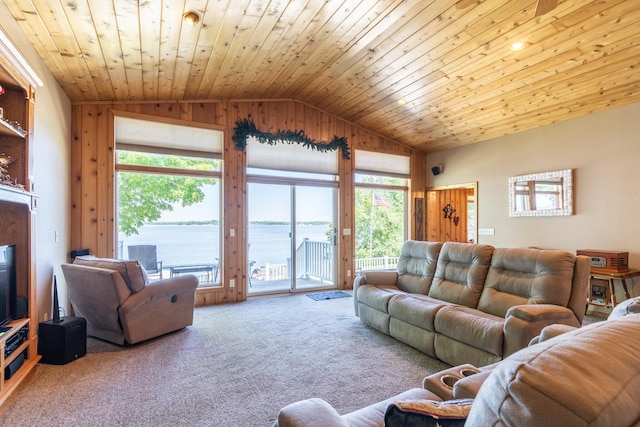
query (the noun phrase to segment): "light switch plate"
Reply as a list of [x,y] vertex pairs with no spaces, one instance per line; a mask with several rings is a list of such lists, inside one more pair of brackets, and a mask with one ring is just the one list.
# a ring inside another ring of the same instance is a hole
[[479,234],[482,235],[495,235],[495,229],[493,228],[480,228],[479,230]]

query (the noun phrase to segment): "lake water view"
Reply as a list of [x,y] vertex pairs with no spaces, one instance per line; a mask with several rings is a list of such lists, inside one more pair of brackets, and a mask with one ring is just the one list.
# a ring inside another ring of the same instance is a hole
[[[127,245],[152,244],[157,246],[158,260],[163,262],[164,267],[180,265],[199,264],[213,264],[220,255],[220,227],[216,225],[161,225],[145,225],[139,229],[139,234],[131,236],[120,235],[121,251],[117,256],[127,258]],[[290,256],[290,247],[289,238],[290,226],[278,224],[249,224],[249,239],[250,247],[248,259],[256,261],[256,265],[260,266],[266,264],[285,264]],[[297,240],[298,244],[305,238],[314,241],[327,242],[326,232],[331,228],[329,224],[321,225],[298,225],[297,230]]]

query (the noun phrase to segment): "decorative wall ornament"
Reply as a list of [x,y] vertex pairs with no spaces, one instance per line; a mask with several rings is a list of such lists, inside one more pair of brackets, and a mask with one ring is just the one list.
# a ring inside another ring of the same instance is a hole
[[343,159],[350,160],[350,155],[349,148],[346,137],[342,137],[334,136],[332,140],[328,143],[315,141],[307,136],[302,130],[290,131],[277,130],[275,134],[272,133],[259,131],[253,122],[248,119],[243,119],[236,122],[232,139],[235,143],[236,149],[243,151],[246,147],[248,137],[254,137],[259,143],[273,145],[280,143],[290,144],[295,143],[300,144],[308,148],[323,152],[334,151],[340,149]]
[[16,187],[24,190],[24,185],[18,184],[17,179],[12,178],[9,174],[8,170],[8,166],[16,160],[9,156],[4,153],[0,152],[0,185],[6,185]]
[[444,213],[444,218],[446,219],[453,220],[453,215],[456,211],[456,209],[449,203],[442,209]]

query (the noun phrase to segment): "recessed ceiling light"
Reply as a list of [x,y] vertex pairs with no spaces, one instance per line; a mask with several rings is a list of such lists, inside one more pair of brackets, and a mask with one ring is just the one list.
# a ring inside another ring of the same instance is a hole
[[401,106],[406,105],[407,101],[404,99],[399,99],[397,102],[398,105]]
[[525,48],[526,44],[523,42],[516,42],[511,45],[510,50],[515,51],[519,51]]
[[200,15],[197,13],[193,11],[189,11],[184,14],[183,13],[183,18],[184,22],[191,26],[195,26],[200,20]]

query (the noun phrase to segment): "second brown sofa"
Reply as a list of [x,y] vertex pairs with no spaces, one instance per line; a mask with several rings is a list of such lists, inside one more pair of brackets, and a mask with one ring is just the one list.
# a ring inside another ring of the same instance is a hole
[[563,251],[511,248],[495,248],[489,245],[411,241],[406,241],[402,248],[396,271],[379,271],[363,272],[355,279],[353,295],[356,313],[364,323],[451,365],[471,364],[479,367],[494,363],[525,347],[548,324],[562,324],[579,327],[583,320],[590,269],[589,259]]

